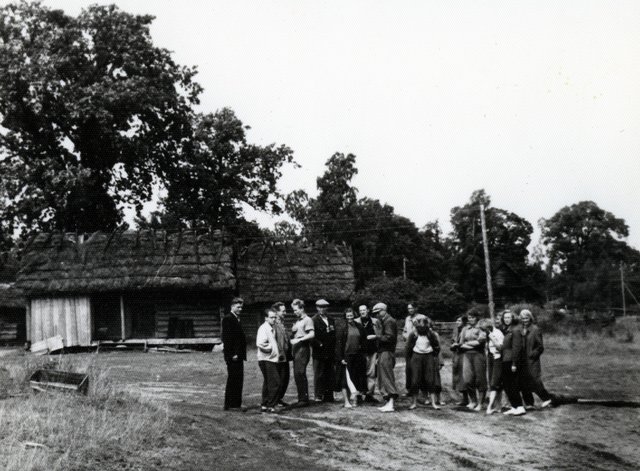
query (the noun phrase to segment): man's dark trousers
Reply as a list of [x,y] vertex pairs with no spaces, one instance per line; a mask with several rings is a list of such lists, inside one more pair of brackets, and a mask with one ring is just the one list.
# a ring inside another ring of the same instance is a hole
[[225,409],[241,407],[242,403],[244,361],[240,360],[229,360],[226,362],[228,375],[227,380],[225,394]]

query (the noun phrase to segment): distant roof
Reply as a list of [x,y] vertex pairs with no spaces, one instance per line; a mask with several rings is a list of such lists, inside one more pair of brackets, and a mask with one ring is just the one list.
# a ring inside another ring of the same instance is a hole
[[298,242],[293,243],[259,242],[250,245],[238,254],[237,271],[238,290],[247,303],[258,302],[290,301],[295,298],[307,300],[327,299],[331,301],[347,301],[355,290],[355,281],[351,248],[343,245],[327,244],[313,244]]
[[143,230],[139,231],[118,231],[111,233],[97,232],[85,238],[72,234],[57,233],[39,234],[26,247],[16,286],[29,295],[56,293],[83,293],[146,289],[185,288],[205,290],[235,288],[235,280],[232,270],[232,248],[223,244],[219,233],[197,233],[193,231],[176,232]]
[[0,308],[7,308],[26,307],[26,301],[21,290],[16,289],[13,283],[0,283]]

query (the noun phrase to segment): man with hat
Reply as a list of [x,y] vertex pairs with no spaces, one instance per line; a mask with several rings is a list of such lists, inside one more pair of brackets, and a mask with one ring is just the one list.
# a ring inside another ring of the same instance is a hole
[[335,325],[335,321],[327,315],[329,304],[325,299],[320,299],[316,302],[317,314],[312,318],[314,326],[315,336],[313,344],[313,363],[314,377],[315,401],[334,402],[333,389],[333,382],[335,378],[335,346],[336,342]]
[[395,354],[397,339],[397,322],[387,313],[387,305],[383,303],[378,303],[373,307],[372,311],[377,317],[383,327],[380,334],[376,336],[378,343],[378,388],[383,397],[386,402],[384,406],[377,409],[383,412],[395,412],[394,402],[398,395],[398,391],[395,382],[394,368],[395,364]]

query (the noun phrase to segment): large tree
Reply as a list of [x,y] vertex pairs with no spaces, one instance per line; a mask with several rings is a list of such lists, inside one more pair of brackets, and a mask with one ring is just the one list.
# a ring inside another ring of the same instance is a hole
[[362,287],[367,281],[385,274],[389,276],[402,276],[404,257],[407,276],[415,280],[429,283],[439,281],[440,272],[437,264],[430,265],[426,257],[433,255],[439,245],[433,240],[433,228],[430,228],[429,236],[432,243],[427,251],[425,238],[412,221],[395,213],[393,207],[370,198],[357,198],[358,190],[353,186],[352,179],[358,173],[355,163],[356,157],[352,154],[335,153],[327,162],[325,173],[317,179],[318,194],[317,198],[311,198],[303,191],[297,191],[290,195],[287,205],[288,212],[302,225],[304,236],[313,239],[321,239],[348,243],[353,249],[354,265],[358,286]]
[[486,301],[486,276],[483,247],[480,211],[480,205],[484,204],[487,230],[487,237],[492,267],[497,267],[502,261],[507,263],[515,270],[521,273],[527,272],[528,246],[531,242],[532,226],[526,219],[506,210],[492,207],[490,197],[481,189],[473,192],[468,203],[459,207],[454,207],[451,211],[452,232],[449,241],[453,255],[453,260],[451,278],[458,282],[461,290],[468,300]]
[[626,264],[631,275],[635,275],[640,269],[638,262],[640,258],[638,251],[629,246],[624,239],[629,235],[628,227],[624,220],[601,208],[593,201],[583,201],[572,205],[564,207],[549,219],[541,219],[540,224],[542,231],[542,243],[546,250],[550,270],[554,275],[552,282],[552,292],[579,306],[590,306],[596,308],[615,306],[619,305],[619,269],[621,264]]
[[74,18],[32,2],[0,7],[0,227],[0,237],[37,230],[91,231],[112,229],[122,222],[124,207],[138,210],[157,192],[167,195],[164,202],[177,219],[215,224],[237,219],[243,202],[258,209],[278,210],[275,186],[282,165],[292,159],[291,151],[285,147],[259,147],[246,143],[245,127],[229,109],[210,115],[198,115],[192,110],[202,89],[194,80],[195,69],[177,65],[167,50],[154,46],[149,29],[153,17],[127,14],[114,6],[90,6]]

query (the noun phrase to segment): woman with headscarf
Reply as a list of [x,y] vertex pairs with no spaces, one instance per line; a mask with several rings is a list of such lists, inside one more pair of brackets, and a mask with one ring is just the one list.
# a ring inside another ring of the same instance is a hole
[[409,408],[411,411],[417,407],[417,400],[418,392],[421,391],[430,397],[433,409],[439,409],[437,401],[439,365],[439,357],[440,347],[439,342],[435,334],[431,328],[429,319],[424,318],[414,320],[414,330],[409,334],[406,345],[406,355],[411,363],[412,381],[410,391],[412,402]]
[[512,370],[517,374],[519,384],[524,402],[526,407],[530,408],[534,408],[534,402],[533,393],[539,396],[542,401],[542,408],[550,407],[552,403],[552,397],[545,388],[541,379],[541,366],[540,357],[544,350],[542,335],[541,331],[533,322],[533,316],[530,310],[524,309],[520,313],[520,326],[513,331],[513,359]]
[[[336,327],[336,345],[335,349],[336,369],[338,376],[336,383],[336,390],[341,390],[343,395],[345,408],[350,408],[356,406],[358,402],[358,398],[363,396],[368,392],[366,375],[367,367],[365,354],[366,350],[366,333],[362,324],[354,321],[355,316],[353,309],[349,308],[345,312],[345,322],[339,323]],[[352,395],[354,395],[353,404],[350,400]]]

